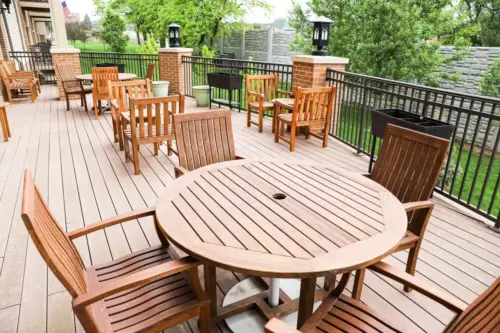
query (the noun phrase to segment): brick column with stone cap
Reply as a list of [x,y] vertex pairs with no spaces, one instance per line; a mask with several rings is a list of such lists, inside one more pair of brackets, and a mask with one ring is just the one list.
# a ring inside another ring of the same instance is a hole
[[159,50],[159,62],[160,80],[169,81],[169,94],[178,94],[180,93],[185,94],[184,83],[185,85],[184,66],[182,63],[182,56],[192,56],[193,49],[189,48],[164,48]]
[[[67,64],[71,64],[75,75],[79,75],[82,74],[80,60],[80,51],[79,49],[68,47],[70,48],[51,48],[52,60],[56,76],[56,77],[60,100],[66,100],[59,73],[57,69],[57,65]],[[70,95],[68,99],[80,99],[79,95]]]
[[[293,66],[293,80],[292,89],[301,88],[325,87],[329,85],[326,78],[327,69],[329,68],[337,70],[345,71],[346,66],[349,62],[349,59],[339,57],[298,55],[296,56],[292,56]],[[335,133],[336,127],[336,122],[338,119],[340,111],[341,99],[341,94],[336,94],[336,98],[334,104],[333,113],[332,117],[334,122],[332,129]],[[319,129],[312,128],[313,133],[319,130]]]

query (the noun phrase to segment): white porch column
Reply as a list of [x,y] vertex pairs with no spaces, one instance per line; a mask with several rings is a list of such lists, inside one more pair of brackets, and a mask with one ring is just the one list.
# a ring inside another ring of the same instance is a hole
[[68,42],[65,27],[65,21],[62,9],[61,0],[49,0],[51,16],[53,31],[53,39],[52,46],[58,48],[68,48]]

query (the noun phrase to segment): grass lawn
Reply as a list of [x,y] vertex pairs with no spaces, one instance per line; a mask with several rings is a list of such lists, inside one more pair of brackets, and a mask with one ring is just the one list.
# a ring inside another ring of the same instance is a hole
[[[459,163],[459,156],[461,140],[457,139],[453,142],[454,147],[446,182],[442,189],[447,193],[451,193],[455,197],[459,197],[461,188],[463,187],[460,199],[465,202],[469,202],[469,195],[471,205],[477,207],[479,204],[481,193],[484,186],[484,194],[479,208],[484,211],[487,211],[496,194],[497,197],[493,205],[491,214],[497,217],[500,211],[500,192],[494,193],[496,182],[500,174],[500,155],[497,153],[491,167],[486,185],[485,180],[488,172],[488,168],[491,161],[491,152],[486,152],[481,159],[477,147],[472,153],[468,145],[464,145]],[[360,127],[360,106],[344,103],[341,112],[337,127],[337,135],[342,139],[352,144],[357,145],[359,139]],[[371,152],[371,118],[369,114],[365,114],[365,124],[363,132],[363,150]],[[452,188],[453,171],[456,165],[459,165],[461,172],[457,174],[455,181]],[[376,152],[378,152],[381,140],[377,140]],[[468,158],[471,153],[470,160],[468,169],[466,170]],[[474,188],[472,187],[477,170],[477,176]],[[439,179],[438,186],[441,186],[442,178]]]
[[[74,47],[78,48],[82,51],[87,52],[111,52],[109,49],[104,43],[100,42],[88,42],[84,44],[80,41],[76,41],[74,45]],[[139,44],[135,43],[129,41],[126,47],[126,53],[138,53]],[[71,41],[70,44],[72,44]]]

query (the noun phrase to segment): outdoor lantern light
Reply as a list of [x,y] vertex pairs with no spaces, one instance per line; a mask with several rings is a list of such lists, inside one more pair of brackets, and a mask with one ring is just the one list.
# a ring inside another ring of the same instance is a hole
[[0,13],[1,15],[4,11],[8,11],[6,12],[10,13],[10,8],[11,0],[1,0],[0,7]]
[[313,45],[317,46],[317,51],[313,51],[311,55],[322,56],[327,56],[328,54],[327,50],[323,50],[323,47],[327,46],[329,41],[330,25],[334,22],[325,17],[321,16],[322,17],[316,17],[309,22],[314,24],[313,31]]
[[179,48],[180,46],[180,28],[182,27],[176,24],[171,24],[167,27],[169,27],[169,46],[172,48]]

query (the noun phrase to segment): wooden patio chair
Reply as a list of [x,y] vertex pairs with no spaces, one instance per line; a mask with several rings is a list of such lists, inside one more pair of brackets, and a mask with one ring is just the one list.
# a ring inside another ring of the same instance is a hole
[[70,111],[70,104],[69,95],[78,95],[80,98],[81,104],[85,109],[88,113],[88,108],[87,104],[86,95],[92,93],[92,86],[85,86],[81,80],[77,80],[71,64],[57,64],[57,69],[60,77],[66,100],[67,107],[67,111]]
[[[231,117],[233,113],[229,110],[213,110],[209,111],[174,115],[174,123],[179,162],[179,167],[175,167],[175,174],[176,178],[180,177],[188,172],[210,164],[243,158],[236,155],[235,147],[233,137]],[[201,150],[199,145],[204,146]]]
[[[382,185],[394,194],[404,205],[409,221],[407,233],[393,252],[409,250],[406,272],[410,275],[414,275],[418,258],[419,251],[434,205],[433,201],[429,201],[446,157],[449,146],[449,140],[444,139],[392,125],[388,125],[380,151],[372,173],[366,176]],[[353,290],[353,298],[360,300],[365,270],[358,270],[356,274]],[[405,285],[405,290],[410,291],[410,287]]]
[[[278,143],[280,138],[290,144],[290,152],[294,151],[297,132],[297,128],[306,127],[306,139],[308,139],[311,135],[323,140],[323,147],[327,147],[328,143],[329,129],[334,102],[335,94],[335,87],[320,88],[297,88],[296,93],[294,107],[292,113],[282,114],[278,114],[275,126],[275,142]],[[321,126],[323,130],[323,136],[311,132],[312,127],[317,128]],[[285,138],[285,125],[290,126],[290,139]],[[277,110],[281,109],[278,104]]]
[[[263,132],[263,119],[265,111],[269,111],[273,112],[274,108],[272,100],[279,97],[280,94],[285,95],[288,97],[292,97],[294,93],[284,91],[279,89],[279,84],[278,73],[267,75],[246,75],[246,82],[247,104],[247,127],[249,127],[253,124],[258,126],[258,131]],[[252,121],[251,114],[252,109],[258,112],[258,122]],[[272,130],[274,133],[274,123]]]
[[68,233],[65,233],[49,210],[33,180],[31,173],[26,169],[24,180],[24,188],[22,206],[22,218],[31,238],[43,258],[53,273],[68,291],[73,299],[72,305],[74,312],[87,333],[114,332],[158,332],[176,325],[196,316],[200,315],[200,332],[210,333],[209,299],[204,294],[198,276],[198,267],[201,263],[191,257],[178,258],[164,236],[159,232],[162,245],[147,248],[107,263],[86,268],[72,240],[108,227],[141,218],[155,215],[154,208],[119,215]]
[[99,67],[101,68],[93,67],[92,70],[92,76],[93,86],[92,90],[94,109],[95,115],[95,119],[98,119],[98,113],[102,115],[102,100],[108,100],[109,95],[108,88],[108,81],[119,81],[118,67]]
[[152,81],[154,76],[155,70],[155,64],[153,63],[148,63],[146,76],[145,79],[148,79]]
[[[135,175],[140,175],[139,158],[139,145],[154,143],[154,155],[158,155],[158,151],[162,143],[166,141],[168,145],[168,155],[170,156],[172,152],[177,153],[172,147],[172,142],[175,138],[174,129],[172,123],[172,116],[178,113],[184,113],[184,95],[176,95],[166,97],[130,98],[130,125],[126,129],[123,123],[124,144],[126,161],[132,160],[134,164]],[[132,153],[130,152],[129,141],[132,147]]]
[[[111,110],[112,118],[113,122],[114,140],[119,143],[120,150],[124,150],[123,135],[123,129],[126,129],[130,124],[129,102],[129,98],[139,98],[152,97],[151,82],[149,79],[142,80],[124,81],[123,82],[117,81],[108,81],[108,87]],[[123,122],[124,127],[121,126]]]
[[[449,333],[489,333],[500,332],[500,277],[491,286],[468,307],[463,303],[425,282],[418,279],[383,262],[368,267],[372,271],[409,286],[424,295],[457,314],[442,332]],[[265,327],[266,333],[351,332],[406,332],[400,325],[387,318],[386,314],[376,310],[352,298],[332,292],[300,329],[300,331],[293,329],[276,318],[269,321]]]
[[27,76],[33,78],[33,82],[36,84],[37,90],[40,94],[41,92],[40,72],[38,70],[30,71],[17,70],[14,61],[10,60],[2,60],[2,63],[4,66],[8,75],[14,78],[15,77],[22,78]]
[[33,81],[33,77],[29,75],[17,76],[10,76],[6,73],[4,65],[0,65],[0,75],[4,84],[7,94],[8,102],[13,105],[14,96],[18,96],[18,91],[28,90],[31,98],[32,103],[36,101],[37,95],[36,83]]
[[8,121],[7,115],[6,108],[9,104],[5,102],[4,103],[0,95],[0,123],[2,130],[4,141],[7,142],[11,136],[10,127]]

